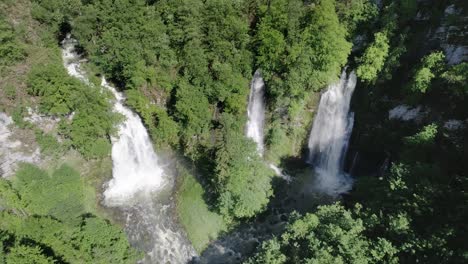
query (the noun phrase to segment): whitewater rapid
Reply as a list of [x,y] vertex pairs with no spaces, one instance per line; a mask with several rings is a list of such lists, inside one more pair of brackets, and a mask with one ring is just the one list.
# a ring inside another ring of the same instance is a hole
[[[101,87],[110,91],[115,96],[114,111],[121,114],[124,118],[118,128],[118,135],[111,137],[112,147],[113,178],[105,185],[104,198],[104,205],[116,208],[121,212],[120,217],[125,224],[125,230],[132,244],[146,252],[144,259],[139,263],[185,263],[192,259],[196,254],[193,248],[187,239],[175,216],[175,205],[172,199],[172,190],[174,186],[174,179],[166,174],[164,167],[155,152],[147,132],[139,116],[134,113],[124,105],[125,97],[108,83],[103,76]],[[88,85],[92,85],[81,68],[80,57],[74,50],[78,42],[68,36],[62,43],[62,52],[64,65],[70,75],[79,79]]]
[[331,195],[335,195],[346,192],[350,190],[353,182],[351,177],[343,171],[344,159],[347,149],[354,122],[354,114],[349,112],[351,98],[355,88],[357,79],[355,73],[351,72],[348,76],[344,70],[339,81],[329,86],[326,91],[321,97],[317,114],[315,117],[308,144],[309,150],[308,162],[312,164],[316,173],[315,188],[319,191]]

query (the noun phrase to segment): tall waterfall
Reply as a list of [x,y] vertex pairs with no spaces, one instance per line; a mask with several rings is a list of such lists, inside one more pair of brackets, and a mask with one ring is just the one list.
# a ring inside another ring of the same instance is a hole
[[[103,195],[105,205],[119,209],[121,213],[121,219],[125,224],[125,230],[129,238],[130,242],[147,253],[141,263],[187,263],[196,253],[186,238],[184,233],[178,225],[174,215],[175,206],[171,196],[175,180],[166,174],[161,162],[155,152],[146,130],[140,118],[124,105],[124,96],[113,87],[111,87],[103,77],[101,86],[110,91],[115,96],[114,111],[123,115],[125,119],[118,128],[118,137],[112,137],[112,157],[113,167],[112,171],[113,177],[109,182]],[[90,83],[85,74],[80,68],[80,57],[75,51],[76,41],[68,36],[63,42],[62,56],[69,74],[90,85]]]
[[265,104],[264,100],[265,90],[265,84],[263,79],[259,70],[257,70],[254,74],[251,84],[248,106],[248,120],[246,129],[246,133],[247,137],[253,139],[257,146],[257,149],[261,156],[263,155],[264,147],[264,133],[263,133],[265,113]]
[[336,195],[350,190],[352,186],[352,180],[350,176],[343,171],[344,159],[347,150],[349,138],[352,131],[354,120],[354,114],[349,112],[350,102],[356,83],[356,75],[352,71],[348,77],[344,70],[339,82],[329,86],[327,90],[322,96],[319,105],[318,111],[311,131],[308,145],[309,149],[309,155],[308,162],[313,165],[317,176],[315,186],[320,191],[332,195]]
[[[264,130],[265,108],[265,84],[261,74],[260,70],[256,70],[253,77],[251,84],[248,106],[247,112],[248,114],[248,121],[246,127],[246,136],[252,139],[256,143],[258,155],[263,156],[264,152]],[[267,164],[275,173],[277,175],[289,182],[291,179],[289,176],[284,174],[280,168],[271,163]]]

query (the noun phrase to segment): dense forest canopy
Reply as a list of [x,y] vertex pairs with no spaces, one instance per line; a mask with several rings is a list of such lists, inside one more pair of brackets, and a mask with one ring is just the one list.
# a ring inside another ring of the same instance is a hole
[[[271,213],[275,202],[289,199],[283,190],[286,185],[267,164],[280,164],[297,183],[308,173],[305,162],[306,144],[321,93],[328,85],[337,81],[341,72],[355,70],[358,80],[351,106],[355,119],[346,166],[354,178],[354,188],[347,194],[305,211],[295,207],[287,208],[286,224],[280,233],[269,234],[238,262],[251,263],[468,263],[468,194],[468,147],[468,82],[467,39],[468,5],[464,0],[383,0],[175,0],[5,0],[0,3],[0,110],[11,116],[19,135],[38,145],[46,161],[41,165],[21,164],[12,177],[0,178],[0,263],[135,263],[143,254],[131,246],[121,227],[99,204],[102,184],[110,178],[112,140],[124,118],[113,110],[112,95],[99,88],[103,75],[125,94],[125,104],[139,115],[157,150],[177,159],[178,184],[174,191],[180,221],[199,254],[215,239],[243,225],[253,225]],[[265,153],[260,156],[253,140],[245,136],[250,81],[258,68],[266,84]],[[90,82],[86,83],[68,75],[58,47],[67,34],[77,40],[79,51]],[[54,129],[46,129],[28,119],[30,109],[35,109],[39,115],[59,120]]]

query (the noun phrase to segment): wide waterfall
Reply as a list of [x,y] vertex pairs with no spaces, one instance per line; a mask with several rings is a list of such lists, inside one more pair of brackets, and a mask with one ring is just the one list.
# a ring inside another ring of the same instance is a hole
[[[174,185],[174,179],[166,175],[162,162],[158,159],[146,130],[140,118],[124,105],[124,96],[113,87],[103,78],[101,87],[111,91],[115,97],[114,110],[123,115],[124,120],[118,128],[118,137],[112,137],[112,157],[113,167],[112,171],[113,177],[108,183],[104,192],[104,205],[119,209],[121,221],[125,223],[125,230],[129,238],[130,242],[147,253],[141,263],[187,263],[196,253],[175,219],[175,207],[172,198],[172,189]],[[76,41],[68,36],[63,42],[63,60],[69,74],[90,85],[90,83],[85,74],[80,68],[80,57],[75,51]]]
[[316,178],[315,187],[320,191],[330,195],[335,195],[349,191],[352,186],[352,180],[350,176],[343,171],[344,159],[347,150],[349,138],[352,131],[354,120],[354,113],[349,113],[350,101],[356,85],[356,75],[352,71],[348,77],[344,70],[339,82],[329,86],[326,92],[322,96],[319,105],[318,112],[314,120],[313,127],[311,131],[308,145],[309,149],[309,155],[308,162],[313,165],[316,173]]
[[265,84],[263,79],[259,70],[257,70],[254,74],[251,84],[247,114],[248,112],[248,120],[246,128],[246,133],[247,137],[251,138],[256,143],[258,152],[263,156],[264,146],[264,134],[263,130],[265,114],[265,104],[264,100],[265,90]]
[[154,151],[149,137],[139,117],[129,109],[123,105],[124,100],[124,96],[107,83],[103,77],[101,86],[110,90],[114,95],[116,99],[114,106],[115,111],[123,115],[126,120],[120,124],[118,129],[119,133],[118,137],[112,137],[112,149],[113,177],[104,193],[105,204],[111,206],[116,206],[125,205],[130,202],[135,195],[149,195],[152,191],[156,191],[163,183],[168,183],[168,179],[164,179],[166,176]]

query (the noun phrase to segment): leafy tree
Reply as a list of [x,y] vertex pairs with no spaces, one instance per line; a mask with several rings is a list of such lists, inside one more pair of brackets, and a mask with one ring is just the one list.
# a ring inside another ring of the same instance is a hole
[[24,164],[17,173],[12,185],[21,195],[22,202],[25,203],[25,207],[29,212],[41,215],[51,215],[59,219],[66,220],[70,220],[76,218],[84,213],[83,198],[83,185],[79,174],[69,166],[63,165],[50,176],[47,173],[32,165]]
[[429,89],[431,82],[436,76],[438,74],[443,70],[445,56],[444,56],[443,52],[433,52],[422,59],[421,63],[416,70],[414,75],[409,85],[411,90],[415,92],[418,91],[424,93]]
[[355,31],[357,26],[362,23],[369,21],[376,17],[378,13],[378,9],[376,5],[373,1],[365,0],[336,0],[336,11],[339,17],[341,22],[346,26],[347,30],[350,35]]
[[384,32],[379,32],[374,35],[374,41],[365,51],[361,58],[358,60],[360,64],[357,69],[356,73],[358,77],[362,80],[366,82],[371,83],[375,82],[379,74],[382,70],[388,55],[389,49],[389,40],[387,36]]
[[25,164],[20,169],[11,182],[0,178],[0,262],[5,258],[6,263],[104,263],[135,263],[140,256],[129,244],[122,230],[105,220],[84,212],[84,191],[82,179],[76,171],[67,165],[63,165],[54,171],[51,175],[33,165]]
[[10,249],[9,253],[6,256],[6,264],[14,264],[18,263],[31,264],[45,264],[54,263],[52,258],[48,257],[44,254],[42,249],[38,247],[34,247],[19,245]]
[[71,113],[76,107],[76,100],[82,88],[82,84],[76,79],[69,77],[64,67],[60,64],[52,63],[54,64],[42,65],[38,65],[32,69],[28,77],[29,92],[33,95],[41,96],[40,107],[41,112],[53,115],[63,115]]
[[397,250],[392,243],[385,239],[380,237],[372,239],[366,236],[366,228],[362,219],[357,215],[338,204],[319,206],[315,213],[309,213],[302,217],[298,217],[290,223],[280,238],[276,238],[266,242],[262,245],[261,250],[246,263],[397,263],[396,254]]
[[250,139],[246,139],[232,119],[229,115],[223,115],[223,139],[216,152],[215,184],[218,197],[218,208],[223,215],[228,218],[244,218],[251,217],[264,209],[272,195],[271,179],[272,173],[261,160],[257,152],[255,145]]
[[[190,155],[192,154],[196,154],[196,147],[206,139],[210,127],[211,115],[210,106],[207,99],[199,88],[191,85],[187,82],[182,80],[176,88],[176,99],[175,110],[176,108],[175,116],[181,124],[183,129],[181,131],[185,152]],[[193,99],[197,97],[197,101]]]
[[466,62],[462,62],[462,63],[455,65],[452,66],[440,76],[449,84],[462,91],[462,93],[468,93],[468,63]]

